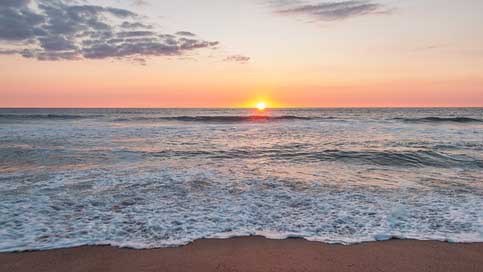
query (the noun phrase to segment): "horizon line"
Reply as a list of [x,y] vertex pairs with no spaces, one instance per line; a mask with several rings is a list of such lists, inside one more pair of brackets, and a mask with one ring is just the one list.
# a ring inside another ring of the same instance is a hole
[[[447,108],[472,108],[476,109],[483,108],[483,105],[479,106],[332,106],[323,106],[309,107],[305,106],[283,107],[269,107],[265,110],[303,109],[392,109],[420,109],[424,108],[428,109]],[[0,109],[221,109],[219,110],[228,109],[256,109],[256,107],[0,107]]]

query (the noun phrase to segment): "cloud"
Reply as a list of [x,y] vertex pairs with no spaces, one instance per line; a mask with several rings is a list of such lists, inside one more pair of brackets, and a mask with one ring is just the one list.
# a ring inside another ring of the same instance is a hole
[[176,35],[190,37],[192,37],[197,36],[195,34],[187,31],[179,31],[181,32],[177,32]]
[[316,3],[310,3],[294,0],[295,1],[286,0],[270,1],[270,3],[275,8],[275,12],[282,15],[310,17],[319,21],[331,21],[347,19],[352,17],[363,16],[363,15],[388,13],[388,11],[384,5],[367,0],[332,1],[328,1]]
[[144,6],[148,5],[148,2],[144,0],[132,0],[133,4],[137,6]]
[[125,58],[144,63],[146,57],[159,56],[179,56],[195,50],[206,48],[216,48],[219,42],[197,39],[193,33],[184,31],[173,34],[159,32],[154,25],[145,22],[143,18],[134,12],[124,9],[85,4],[85,1],[59,0],[0,0],[0,44],[8,47],[8,49],[0,49],[0,54],[18,54],[27,58],[35,58],[39,60],[71,60],[84,59]]
[[18,51],[17,50],[1,49],[0,50],[0,55],[6,55],[17,54]]
[[241,63],[243,64],[248,62],[251,58],[246,56],[240,55],[230,55],[232,56],[227,56],[224,60],[224,61],[229,62],[236,62]]
[[33,12],[31,9],[27,8],[28,0],[2,0],[0,3],[0,39],[11,41],[25,40],[34,37],[39,31],[38,26],[44,22],[44,17]]
[[432,45],[428,45],[419,47],[413,49],[413,51],[422,51],[437,50],[445,48],[449,46],[449,44],[430,44]]
[[121,25],[122,28],[129,29],[152,29],[153,27],[153,26],[146,24],[145,24],[138,22],[132,22],[124,21]]

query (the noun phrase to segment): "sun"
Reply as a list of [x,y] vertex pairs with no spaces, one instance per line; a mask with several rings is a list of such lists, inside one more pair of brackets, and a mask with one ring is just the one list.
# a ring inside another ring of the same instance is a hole
[[264,111],[267,107],[267,104],[264,102],[259,102],[256,104],[256,108],[260,111]]

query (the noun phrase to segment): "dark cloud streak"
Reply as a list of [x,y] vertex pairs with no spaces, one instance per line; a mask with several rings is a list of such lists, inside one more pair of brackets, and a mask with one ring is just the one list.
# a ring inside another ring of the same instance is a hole
[[388,13],[388,11],[384,5],[367,0],[332,1],[310,4],[306,2],[298,1],[280,0],[278,1],[271,1],[271,5],[275,7],[275,12],[281,15],[310,17],[319,21],[331,21],[342,20],[354,17],[372,14],[379,14]]
[[176,35],[181,36],[192,37],[196,36],[195,34],[187,31],[179,31],[181,32],[177,32]]
[[228,56],[223,60],[226,62],[236,62],[241,63],[243,64],[249,62],[251,58],[246,56],[240,55],[230,55],[232,56]]

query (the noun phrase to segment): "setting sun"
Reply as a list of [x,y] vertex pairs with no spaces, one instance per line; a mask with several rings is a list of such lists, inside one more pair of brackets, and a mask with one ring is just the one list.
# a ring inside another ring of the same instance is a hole
[[265,110],[267,108],[267,104],[264,102],[260,102],[256,104],[256,108],[261,111]]

